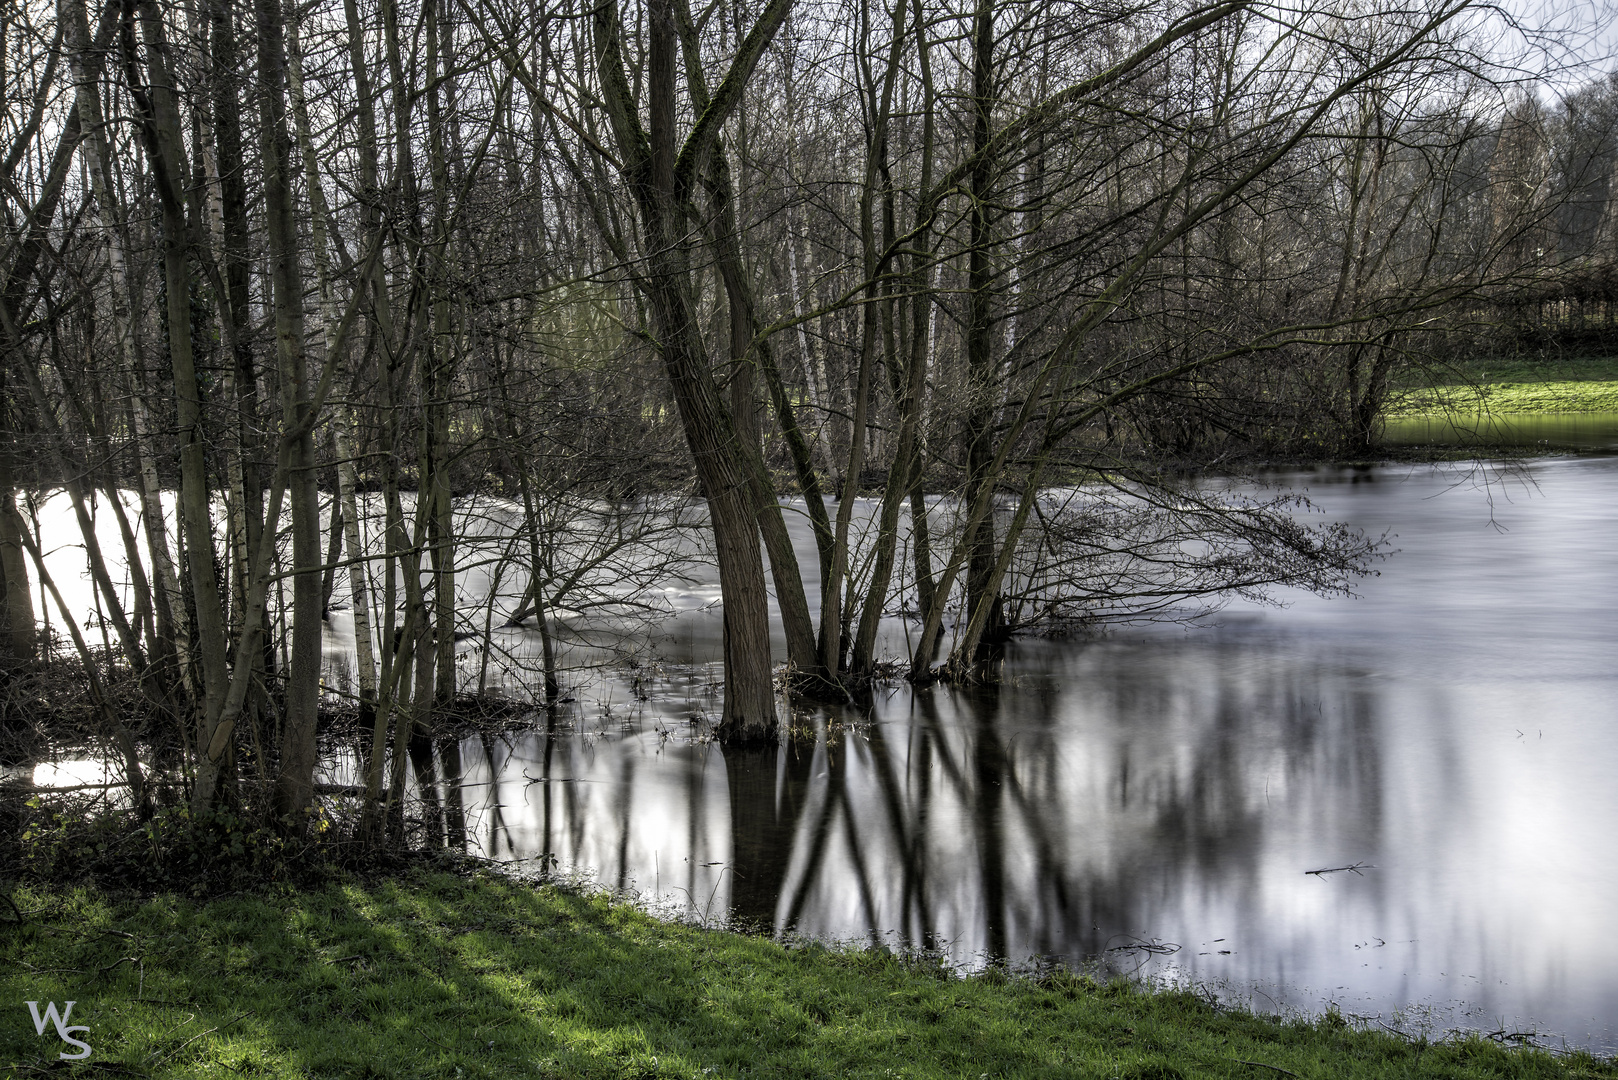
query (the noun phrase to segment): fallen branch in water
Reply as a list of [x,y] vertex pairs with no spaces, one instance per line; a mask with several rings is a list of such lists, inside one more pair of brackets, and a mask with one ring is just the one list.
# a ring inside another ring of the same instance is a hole
[[1163,942],[1155,938],[1148,942],[1138,941],[1112,947],[1106,951],[1137,951],[1157,955],[1171,954],[1180,950],[1181,946],[1177,943]]
[[1346,866],[1305,871],[1306,875],[1321,876],[1334,873],[1348,871],[1360,876],[1364,876],[1359,872],[1363,869],[1372,869],[1377,867],[1361,862],[1357,862],[1351,865]]
[[599,782],[577,777],[552,778],[540,777],[533,777],[524,772],[523,775],[529,786],[536,784],[583,783]]
[[1532,1041],[1539,1037],[1539,1032],[1516,1032],[1508,1033],[1503,1029],[1494,1032],[1486,1033],[1484,1037],[1499,1043],[1515,1042],[1532,1046],[1536,1044]]

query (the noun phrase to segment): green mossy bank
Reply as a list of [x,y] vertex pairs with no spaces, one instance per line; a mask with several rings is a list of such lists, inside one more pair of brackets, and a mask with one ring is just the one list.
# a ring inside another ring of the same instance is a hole
[[1450,372],[1451,378],[1434,384],[1402,388],[1390,403],[1389,415],[1403,417],[1533,413],[1618,412],[1618,357],[1575,357],[1548,359],[1492,358],[1479,360]]
[[[768,940],[665,923],[607,899],[493,877],[420,874],[389,883],[338,885],[195,902],[170,896],[125,900],[94,892],[19,888],[12,894],[24,921],[0,930],[6,1016],[0,1027],[0,1066],[9,1077],[51,1073],[175,1077],[1124,1077],[1618,1077],[1613,1062],[1504,1048],[1479,1037],[1428,1044],[1360,1030],[1333,1016],[1311,1025],[1214,1007],[1195,994],[1142,992],[1062,975],[1039,980],[992,975],[966,979],[885,954],[782,946]],[[58,1061],[58,1052],[76,1052],[49,1027],[39,1036],[27,1005],[69,1001],[92,1056],[79,1064]]]

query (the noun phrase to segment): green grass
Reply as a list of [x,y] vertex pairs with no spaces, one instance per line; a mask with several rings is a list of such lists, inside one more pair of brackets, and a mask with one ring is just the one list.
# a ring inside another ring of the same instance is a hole
[[[768,940],[663,923],[620,903],[501,879],[422,874],[401,882],[270,893],[199,903],[170,896],[141,901],[82,891],[16,889],[14,899],[27,921],[0,929],[7,1021],[0,1025],[0,1065],[16,1076],[46,1071],[165,1077],[1081,1077],[1105,1078],[1618,1077],[1612,1062],[1507,1049],[1477,1037],[1428,1044],[1364,1030],[1333,1016],[1312,1024],[1224,1009],[1190,993],[1151,993],[1059,974],[1039,981],[1000,974],[968,979],[886,954],[782,946]],[[67,1001],[94,1054],[85,1064],[58,1063],[55,1035],[37,1036],[24,1001]]]
[[1618,357],[1571,357],[1547,359],[1490,358],[1473,361],[1432,380],[1432,385],[1406,387],[1389,408],[1390,416],[1493,413],[1550,413],[1618,411]]

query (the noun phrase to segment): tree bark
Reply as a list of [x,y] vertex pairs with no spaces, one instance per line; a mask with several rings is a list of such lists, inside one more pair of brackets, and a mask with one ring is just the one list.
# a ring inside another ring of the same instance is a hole
[[[161,215],[163,271],[166,294],[167,338],[175,397],[181,483],[179,506],[191,599],[196,615],[196,635],[203,696],[196,741],[199,751],[212,746],[224,708],[229,681],[226,628],[219,581],[215,573],[215,552],[202,397],[192,346],[188,231],[185,214],[183,180],[186,174],[180,121],[161,14],[153,0],[139,0],[141,25],[146,45],[147,77],[140,78],[132,23],[125,23],[122,43],[130,90],[137,101]],[[212,809],[220,774],[219,757],[200,754],[192,795],[193,813]]]
[[[319,513],[312,412],[304,334],[303,288],[293,204],[292,136],[288,126],[286,40],[281,0],[256,0],[261,148],[267,245],[272,281],[277,364],[281,402],[283,441],[290,439],[287,468],[292,538],[292,646],[286,682],[280,768],[276,784],[275,808],[294,831],[301,831],[313,794],[317,717],[320,689],[322,605]],[[278,522],[265,521],[266,533],[273,535]]]
[[14,482],[9,460],[9,448],[0,448],[0,591],[0,672],[7,672],[32,663],[36,656],[37,627],[22,542],[26,529],[14,502]]
[[649,10],[647,99],[650,130],[641,128],[638,107],[623,69],[621,23],[616,3],[606,0],[593,12],[598,68],[605,105],[624,164],[624,171],[638,205],[648,251],[644,280],[658,345],[709,510],[719,568],[724,614],[725,701],[717,735],[727,745],[757,744],[775,739],[777,727],[770,657],[768,605],[754,502],[734,423],[721,398],[693,313],[690,295],[692,277],[686,248],[684,212],[689,181],[711,150],[761,52],[785,16],[790,0],[773,0],[747,38],[724,81],[676,156],[675,117],[676,25],[672,0],[656,0]]
[[[998,381],[992,341],[994,277],[990,251],[994,242],[991,201],[997,161],[988,151],[994,100],[994,7],[991,0],[978,0],[973,31],[973,166],[970,174],[969,253],[968,289],[969,313],[965,332],[969,385],[961,438],[966,459],[965,500],[970,505],[976,504],[981,494],[996,482],[990,468],[994,452],[994,425],[999,408]],[[987,607],[986,641],[995,643],[1002,625],[1000,596],[989,589],[996,553],[993,513],[983,516],[963,538],[970,551],[966,582],[968,619]]]

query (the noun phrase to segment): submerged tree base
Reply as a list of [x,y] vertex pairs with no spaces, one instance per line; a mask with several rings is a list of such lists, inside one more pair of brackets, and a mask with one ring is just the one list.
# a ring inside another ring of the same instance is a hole
[[[316,804],[294,821],[270,811],[276,761],[273,743],[258,758],[249,746],[241,752],[240,771],[224,789],[219,805],[199,813],[189,807],[192,780],[173,714],[149,697],[128,670],[108,665],[101,681],[108,702],[95,701],[78,658],[66,657],[14,667],[0,685],[0,878],[45,883],[81,883],[210,894],[255,887],[268,881],[319,883],[341,870],[398,870],[464,841],[464,823],[454,799],[443,805],[435,794],[418,798],[407,788],[404,815],[388,844],[364,834],[364,769],[357,784],[315,784]],[[419,776],[456,771],[455,746],[463,739],[556,724],[556,712],[531,703],[492,695],[459,694],[406,740]],[[370,747],[370,719],[361,703],[328,695],[321,699],[317,740],[322,757],[336,761],[347,755],[362,763]],[[135,739],[146,799],[134,798],[105,719],[112,710]],[[74,765],[81,776],[34,781],[38,768]]]
[[[1408,1039],[1333,1012],[1315,1021],[1262,1015],[1220,1005],[1204,994],[1101,983],[1061,971],[1017,975],[999,967],[965,978],[924,959],[794,944],[658,921],[624,902],[497,877],[422,873],[368,885],[352,879],[305,891],[287,887],[200,904],[168,893],[143,899],[85,890],[16,888],[0,937],[8,1000],[75,1005],[69,1020],[93,1053],[81,1067],[149,1077],[516,1076],[569,1077],[854,1076],[1147,1077],[1618,1077],[1618,1064],[1588,1055],[1509,1047],[1480,1034]],[[12,1023],[0,1028],[0,1058],[11,1076],[59,1069],[58,1053],[73,1051],[48,1024]]]

